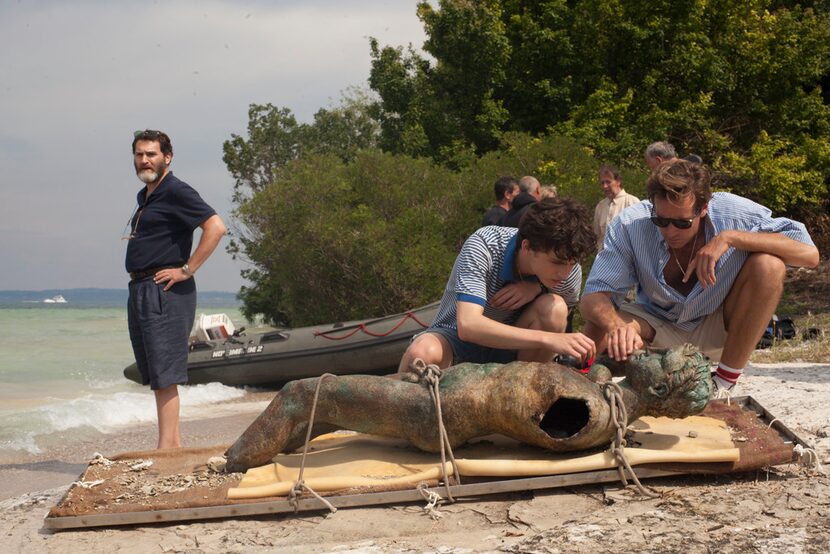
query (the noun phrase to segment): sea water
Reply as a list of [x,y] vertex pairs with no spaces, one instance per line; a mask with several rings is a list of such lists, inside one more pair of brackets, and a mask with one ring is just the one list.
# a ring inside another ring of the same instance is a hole
[[[23,451],[36,454],[46,447],[45,442],[54,432],[71,430],[74,435],[91,431],[109,433],[131,424],[156,421],[155,398],[150,390],[124,378],[123,369],[134,361],[127,328],[126,292],[115,294],[106,290],[98,294],[88,290],[85,294],[64,292],[67,304],[44,303],[40,300],[0,294],[0,450]],[[204,417],[216,403],[245,396],[246,390],[212,384],[179,387],[183,414],[198,412]],[[227,313],[238,327],[246,324],[235,302],[229,302],[227,297],[204,295],[207,301],[218,305],[205,305],[200,292],[197,313]],[[40,293],[47,298],[53,295]]]

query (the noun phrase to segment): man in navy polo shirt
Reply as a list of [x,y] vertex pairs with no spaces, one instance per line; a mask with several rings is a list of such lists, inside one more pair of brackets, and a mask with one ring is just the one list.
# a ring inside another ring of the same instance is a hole
[[[158,448],[181,447],[179,423],[179,404],[178,385],[187,382],[188,337],[195,317],[196,299],[195,273],[211,254],[226,231],[223,221],[195,190],[175,177],[168,169],[173,157],[172,145],[168,136],[160,131],[147,130],[136,132],[132,146],[136,175],[146,185],[137,195],[138,206],[132,219],[126,258],[126,269],[130,275],[128,309],[128,326],[136,362],[144,384],[149,384],[155,394],[159,429]],[[197,226],[203,230],[197,249],[191,255],[193,232]]]
[[566,333],[568,310],[578,303],[582,269],[578,263],[594,251],[596,239],[591,226],[591,217],[586,207],[573,199],[555,197],[530,204],[518,228],[483,226],[468,238],[456,259],[437,314],[429,329],[415,337],[401,360],[398,372],[407,373],[416,358],[443,368],[464,362],[483,363],[492,362],[505,363],[516,360],[547,362],[556,354],[568,355],[580,360],[591,358],[595,352],[594,341],[581,333]]

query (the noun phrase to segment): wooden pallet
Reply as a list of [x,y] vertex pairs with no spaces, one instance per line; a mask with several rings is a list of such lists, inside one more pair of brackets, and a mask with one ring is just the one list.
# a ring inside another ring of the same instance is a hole
[[[58,510],[70,495],[71,489],[43,521],[46,529],[65,529],[135,525],[255,516],[326,510],[325,506],[316,498],[302,498],[294,505],[284,497],[257,501],[233,501],[225,498],[226,486],[208,501],[216,504],[184,508],[101,512],[66,515]],[[797,443],[807,448],[806,443],[750,396],[731,399],[731,404],[750,415],[754,413],[760,422],[775,431],[775,440],[779,442],[777,449],[763,464],[756,467],[732,467],[727,464],[711,464],[704,467],[694,464],[668,464],[663,467],[653,465],[634,467],[634,473],[641,479],[696,473],[726,473],[732,471],[745,471],[794,461],[792,450]],[[471,499],[495,494],[614,482],[619,480],[617,469],[538,477],[494,480],[450,486],[450,491],[455,499]],[[422,492],[414,489],[329,495],[325,498],[336,508],[342,508],[423,502]],[[426,488],[444,497],[447,488],[442,485]]]

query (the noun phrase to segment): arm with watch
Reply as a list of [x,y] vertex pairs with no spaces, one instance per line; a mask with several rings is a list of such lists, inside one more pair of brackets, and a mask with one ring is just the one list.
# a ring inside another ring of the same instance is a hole
[[181,268],[173,268],[161,271],[154,277],[157,283],[166,282],[165,291],[169,290],[175,283],[187,280],[193,276],[201,265],[205,262],[215,249],[221,238],[227,231],[226,227],[219,215],[214,214],[200,225],[202,233],[197,247],[188,260]]

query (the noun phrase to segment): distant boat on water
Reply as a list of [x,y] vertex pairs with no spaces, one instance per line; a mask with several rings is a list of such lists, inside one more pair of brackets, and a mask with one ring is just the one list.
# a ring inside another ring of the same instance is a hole
[[50,298],[43,299],[43,303],[61,303],[59,304],[67,303],[67,300],[61,295],[57,295]]

